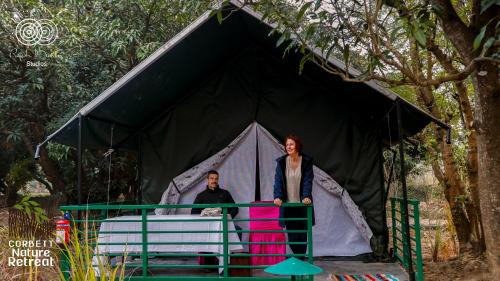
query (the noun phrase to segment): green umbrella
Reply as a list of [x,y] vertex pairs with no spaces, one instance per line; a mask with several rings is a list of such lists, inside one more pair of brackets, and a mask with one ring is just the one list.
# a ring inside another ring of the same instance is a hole
[[273,274],[282,275],[291,275],[292,280],[296,280],[296,276],[312,275],[315,275],[323,272],[323,269],[307,262],[305,262],[296,258],[292,257],[282,262],[269,267],[264,270],[265,272]]

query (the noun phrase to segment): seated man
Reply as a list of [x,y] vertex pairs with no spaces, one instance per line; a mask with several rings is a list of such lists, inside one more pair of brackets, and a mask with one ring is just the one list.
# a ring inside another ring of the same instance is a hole
[[[226,190],[219,187],[218,182],[219,176],[218,172],[214,170],[210,170],[207,175],[207,188],[203,191],[198,194],[197,195],[193,203],[194,204],[207,204],[230,203],[235,203],[235,202],[230,193]],[[233,219],[238,213],[238,207],[230,208],[229,207],[228,212]],[[201,214],[203,208],[194,208],[191,210],[191,214]]]
[[[193,203],[194,204],[207,204],[230,203],[235,203],[235,202],[230,193],[226,190],[219,187],[218,182],[219,176],[218,172],[214,170],[210,170],[207,174],[207,188],[203,191],[198,194],[197,195]],[[217,257],[199,257],[199,264],[206,265],[218,265],[219,263]],[[237,207],[228,208],[228,212],[231,216],[232,219],[237,215],[239,211]],[[201,214],[203,208],[192,208],[191,214]],[[217,269],[205,269],[205,272],[217,271]],[[241,228],[235,224],[235,227],[237,230],[241,230]],[[241,233],[238,233],[238,235],[241,240]]]

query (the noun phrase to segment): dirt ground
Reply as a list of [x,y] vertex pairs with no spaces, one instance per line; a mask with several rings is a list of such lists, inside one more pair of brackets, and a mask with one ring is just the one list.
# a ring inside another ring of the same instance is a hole
[[[475,255],[472,250],[468,250],[458,255],[458,242],[455,237],[451,232],[446,215],[445,205],[443,201],[436,200],[432,203],[420,202],[422,217],[420,221],[421,225],[421,237],[422,253],[424,261],[424,275],[425,279],[430,281],[459,280],[485,281],[496,280],[500,281],[500,278],[496,279],[491,276],[488,271],[488,265],[484,255],[480,256]],[[433,261],[433,254],[436,261]],[[436,238],[439,233],[439,239]]]
[[424,272],[425,280],[433,281],[450,280],[467,280],[482,281],[499,280],[493,278],[488,272],[488,266],[484,256],[477,257],[470,252],[466,252],[461,254],[459,258],[447,261],[438,262],[426,261],[424,268]]

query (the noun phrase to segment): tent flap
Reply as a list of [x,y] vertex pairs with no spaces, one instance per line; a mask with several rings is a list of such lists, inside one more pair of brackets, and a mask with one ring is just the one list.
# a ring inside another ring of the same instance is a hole
[[[230,191],[236,202],[252,202],[254,196],[256,171],[255,164],[258,160],[260,169],[267,171],[273,170],[276,164],[274,160],[283,154],[283,146],[264,128],[255,122],[250,125],[227,146],[207,159],[189,169],[172,180],[165,191],[159,204],[191,204],[198,193],[206,189],[206,175],[209,170],[215,169],[219,171],[220,186]],[[313,229],[314,252],[316,256],[353,256],[371,252],[369,241],[373,234],[357,206],[352,200],[347,192],[327,174],[316,166],[313,167],[315,178],[313,185],[314,208],[318,222]],[[262,200],[270,201],[274,198],[272,189],[274,176],[260,177]],[[158,208],[154,213],[161,214],[187,213],[191,210],[168,209]],[[248,217],[248,208],[241,208],[238,217],[243,218]],[[244,229],[248,229],[248,222],[237,223]],[[180,190],[180,194],[175,191]]]

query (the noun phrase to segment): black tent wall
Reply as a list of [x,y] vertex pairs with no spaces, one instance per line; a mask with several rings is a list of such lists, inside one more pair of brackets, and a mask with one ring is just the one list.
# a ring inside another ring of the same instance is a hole
[[375,235],[382,235],[384,231],[381,170],[378,123],[380,116],[375,116],[373,110],[368,110],[356,100],[356,92],[347,93],[340,81],[327,90],[308,75],[298,75],[296,71],[258,45],[252,45],[241,51],[235,58],[224,64],[214,73],[208,77],[181,100],[160,120],[144,133],[143,152],[143,198],[146,203],[157,203],[163,192],[174,177],[214,154],[226,146],[254,120],[261,124],[280,140],[290,133],[301,137],[305,147],[304,152],[314,158],[314,163],[329,174],[346,189],[365,215],[367,221]]

